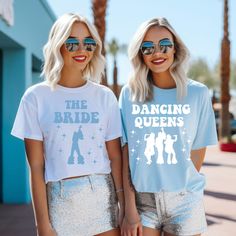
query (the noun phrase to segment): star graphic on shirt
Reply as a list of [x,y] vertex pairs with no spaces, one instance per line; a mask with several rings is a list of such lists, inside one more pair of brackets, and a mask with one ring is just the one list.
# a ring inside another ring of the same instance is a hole
[[99,131],[102,131],[103,130],[101,126],[99,129]]
[[183,136],[185,134],[187,133],[184,131],[182,131]]
[[59,149],[59,152],[62,153],[64,151],[61,149]]
[[189,143],[191,143],[191,140],[189,139],[186,141]]
[[139,156],[135,159],[138,161],[141,159]]
[[65,138],[66,136],[66,134],[63,134],[62,137]]
[[59,129],[60,127],[60,125],[55,126]]
[[103,145],[101,144],[98,146],[101,150],[103,147]]
[[93,161],[94,165],[97,161],[95,160]]
[[140,140],[135,141],[139,144],[140,142]]
[[92,137],[91,135],[91,139],[94,140],[95,138],[94,134]]
[[136,132],[133,130],[132,129],[131,134],[134,134]]
[[135,151],[134,147],[132,150],[131,148],[131,152],[134,153]]
[[184,148],[181,150],[184,152],[187,150]]
[[91,151],[87,151],[89,152],[86,154],[91,155]]

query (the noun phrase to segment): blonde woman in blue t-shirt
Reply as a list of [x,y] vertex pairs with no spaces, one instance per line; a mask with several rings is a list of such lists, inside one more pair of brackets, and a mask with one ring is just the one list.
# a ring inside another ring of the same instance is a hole
[[203,203],[203,191],[205,183],[205,177],[199,172],[205,156],[206,146],[217,144],[215,120],[207,87],[200,83],[187,78],[186,73],[186,65],[189,55],[188,50],[175,31],[165,18],[155,18],[143,23],[137,31],[129,46],[129,58],[131,62],[133,71],[127,85],[123,88],[119,99],[123,126],[122,142],[123,148],[123,172],[125,196],[125,215],[122,230],[123,235],[136,236],[159,236],[163,233],[167,236],[180,235],[197,236],[204,232],[207,227]]
[[[101,53],[102,47],[101,41],[95,27],[88,22],[86,18],[76,14],[65,14],[56,21],[51,30],[48,41],[44,48],[44,54],[45,60],[43,70],[44,81],[29,88],[22,97],[14,125],[12,130],[12,134],[24,140],[31,176],[31,185],[37,232],[39,236],[86,236],[90,235],[109,236],[116,236],[120,235],[119,225],[123,218],[123,195],[120,146],[121,126],[118,103],[112,91],[106,87],[98,84],[104,69],[105,61]],[[118,201],[120,206],[118,215]]]

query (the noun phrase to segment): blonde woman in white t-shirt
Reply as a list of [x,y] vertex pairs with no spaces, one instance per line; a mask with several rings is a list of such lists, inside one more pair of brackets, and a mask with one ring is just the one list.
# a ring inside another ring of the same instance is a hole
[[51,30],[48,41],[44,48],[44,54],[45,60],[42,73],[45,81],[30,87],[22,97],[12,131],[13,135],[24,140],[31,176],[31,186],[37,232],[39,236],[72,236],[99,235],[113,236],[120,235],[119,225],[123,217],[123,192],[121,172],[121,159],[120,144],[121,128],[119,110],[117,101],[112,91],[98,83],[104,70],[105,60],[101,53],[102,46],[101,41],[95,27],[82,16],[75,14],[65,14],[56,21]]

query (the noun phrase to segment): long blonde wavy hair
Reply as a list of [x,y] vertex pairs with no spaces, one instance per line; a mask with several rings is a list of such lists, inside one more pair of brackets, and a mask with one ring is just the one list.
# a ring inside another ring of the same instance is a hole
[[53,90],[60,79],[61,75],[61,71],[63,67],[64,63],[60,50],[62,46],[66,40],[70,35],[71,30],[73,23],[77,22],[81,22],[85,24],[88,28],[92,36],[95,40],[97,42],[97,46],[94,52],[92,60],[88,64],[83,71],[83,78],[91,80],[98,83],[101,79],[103,72],[104,74],[105,63],[105,59],[101,53],[102,49],[102,43],[100,39],[99,35],[94,25],[92,24],[84,17],[74,13],[69,13],[63,15],[55,22],[50,31],[48,41],[45,45],[43,49],[44,57],[44,62],[43,69],[41,75],[48,82],[50,86],[51,86]]
[[174,61],[169,70],[171,75],[175,81],[177,90],[177,98],[180,99],[184,97],[187,93],[187,75],[186,75],[189,56],[189,52],[187,48],[171,25],[169,23],[166,18],[155,18],[142,23],[136,32],[129,46],[128,51],[128,55],[133,69],[128,81],[131,91],[131,100],[133,101],[144,102],[153,99],[153,85],[152,81],[149,77],[150,72],[148,68],[145,64],[142,58],[142,54],[140,52],[140,47],[145,35],[150,28],[150,27],[155,26],[165,27],[173,35],[175,51]]

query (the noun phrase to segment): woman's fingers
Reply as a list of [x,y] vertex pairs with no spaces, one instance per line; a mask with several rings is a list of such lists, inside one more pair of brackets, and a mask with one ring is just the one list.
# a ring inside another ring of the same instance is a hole
[[138,236],[143,236],[143,227],[141,223],[139,223],[138,230]]

